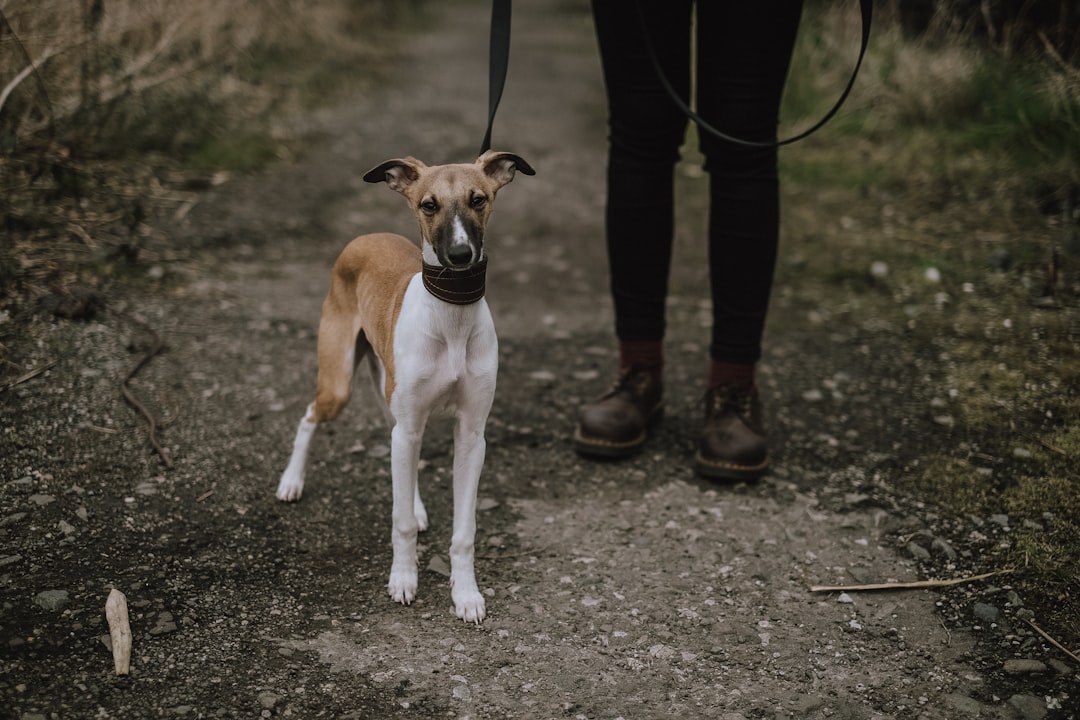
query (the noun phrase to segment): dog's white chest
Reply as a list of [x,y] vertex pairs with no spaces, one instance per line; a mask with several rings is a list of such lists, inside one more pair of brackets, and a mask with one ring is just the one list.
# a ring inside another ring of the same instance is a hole
[[[429,295],[418,276],[409,284],[395,329],[394,360],[396,375],[394,392],[390,405],[396,416],[398,408],[426,408],[433,414],[456,413],[459,408],[493,396],[498,361],[496,337],[490,312],[484,299],[468,305],[448,305]],[[437,304],[439,312],[432,311]]]

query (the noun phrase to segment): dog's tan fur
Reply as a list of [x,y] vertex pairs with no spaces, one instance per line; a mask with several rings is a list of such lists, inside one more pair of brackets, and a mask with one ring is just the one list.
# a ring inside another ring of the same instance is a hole
[[387,403],[391,401],[395,385],[393,344],[395,327],[400,313],[406,287],[421,267],[421,250],[403,236],[390,233],[376,233],[357,237],[344,249],[333,268],[330,289],[323,305],[319,330],[317,391],[311,420],[317,422],[335,419],[351,396],[354,367],[368,350],[373,350],[382,362],[385,370],[384,390]]

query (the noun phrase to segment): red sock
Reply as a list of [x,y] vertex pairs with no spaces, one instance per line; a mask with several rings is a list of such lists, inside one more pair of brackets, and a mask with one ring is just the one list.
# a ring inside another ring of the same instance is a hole
[[710,388],[720,385],[729,385],[733,384],[755,386],[755,363],[733,363],[716,360],[710,360],[708,384]]
[[650,368],[662,368],[664,360],[663,353],[663,341],[623,341],[619,340],[619,369],[626,369],[635,366]]

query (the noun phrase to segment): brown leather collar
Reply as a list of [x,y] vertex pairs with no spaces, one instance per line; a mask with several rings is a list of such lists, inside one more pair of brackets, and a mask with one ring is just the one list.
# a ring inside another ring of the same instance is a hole
[[487,259],[485,255],[479,262],[465,269],[456,269],[422,263],[422,277],[425,288],[435,297],[451,304],[464,305],[475,303],[484,296],[486,275]]

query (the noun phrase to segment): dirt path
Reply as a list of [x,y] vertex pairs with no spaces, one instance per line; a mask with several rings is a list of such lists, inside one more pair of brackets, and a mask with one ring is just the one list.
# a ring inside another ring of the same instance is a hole
[[[410,608],[396,606],[384,595],[389,558],[388,434],[361,391],[341,422],[317,438],[304,501],[284,506],[272,497],[295,427],[313,387],[315,330],[329,266],[347,239],[368,228],[415,232],[398,195],[359,179],[364,170],[389,157],[412,154],[430,163],[469,160],[478,148],[486,106],[486,2],[439,4],[437,21],[402,51],[399,80],[384,91],[303,121],[311,151],[293,166],[227,184],[205,199],[173,233],[185,242],[217,248],[203,266],[173,280],[170,291],[128,302],[125,310],[160,329],[170,348],[135,381],[136,390],[170,422],[163,435],[176,464],[169,470],[148,454],[141,425],[115,392],[140,331],[119,317],[57,328],[41,348],[42,359],[60,358],[49,373],[6,394],[2,473],[0,716],[19,718],[249,717],[418,718],[1040,718],[1043,699],[990,686],[969,633],[945,629],[930,591],[811,594],[810,584],[916,579],[914,563],[897,555],[890,533],[920,522],[873,493],[875,468],[897,461],[873,377],[850,376],[836,345],[861,344],[862,338],[816,339],[791,330],[773,336],[766,370],[778,468],[759,484],[726,486],[700,482],[689,469],[705,343],[700,308],[704,281],[692,223],[680,235],[672,312],[669,420],[643,457],[627,464],[593,464],[574,457],[568,439],[577,405],[606,386],[611,366],[610,315],[601,242],[604,112],[598,62],[585,3],[554,0],[517,4],[511,73],[494,145],[524,155],[539,172],[502,191],[490,233],[489,301],[500,332],[502,363],[481,494],[478,575],[490,616],[480,629],[464,625],[450,613],[446,558],[450,520],[450,441],[444,426],[428,433],[422,479],[433,527],[422,539],[420,599]],[[130,678],[113,678],[101,608],[113,585],[125,591],[132,609],[135,655]],[[799,409],[824,378],[850,398],[842,410]]]

